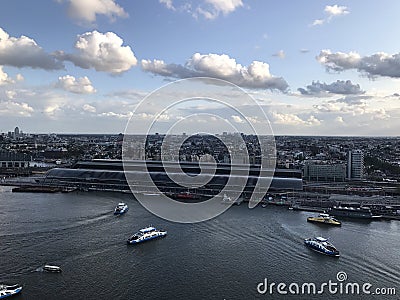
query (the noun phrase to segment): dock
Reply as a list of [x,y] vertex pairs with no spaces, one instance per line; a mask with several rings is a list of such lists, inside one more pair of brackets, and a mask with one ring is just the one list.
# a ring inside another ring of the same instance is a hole
[[42,186],[20,186],[12,189],[12,192],[25,193],[59,193],[57,192],[67,193],[75,190],[77,189],[60,187]]
[[318,207],[301,206],[298,206],[294,205],[296,206],[289,206],[295,210],[302,211],[315,212],[324,213],[325,211],[325,209]]

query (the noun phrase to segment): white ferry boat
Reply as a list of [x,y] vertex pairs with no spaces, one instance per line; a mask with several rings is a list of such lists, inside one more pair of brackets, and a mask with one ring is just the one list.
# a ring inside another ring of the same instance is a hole
[[0,284],[0,299],[4,299],[15,295],[20,293],[22,290],[22,286],[17,284],[11,286],[3,284]]
[[152,226],[150,226],[140,230],[129,238],[127,241],[128,244],[135,244],[139,243],[158,238],[163,237],[167,235],[167,231],[165,231],[159,230]]
[[314,238],[309,238],[304,240],[305,245],[309,247],[311,249],[317,252],[330,256],[338,257],[340,256],[339,252],[326,238],[320,237],[316,237]]
[[126,204],[122,202],[120,203],[115,207],[114,211],[114,215],[120,215],[125,213],[128,209],[128,208],[127,204]]

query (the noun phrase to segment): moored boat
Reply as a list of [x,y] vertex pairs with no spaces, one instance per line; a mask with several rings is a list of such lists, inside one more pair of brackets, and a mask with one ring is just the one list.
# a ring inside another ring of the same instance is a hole
[[193,199],[195,198],[195,194],[191,193],[188,191],[184,192],[178,193],[176,195],[176,198],[181,199]]
[[308,217],[307,220],[308,222],[312,222],[316,223],[325,224],[336,226],[341,226],[341,222],[334,218],[328,214],[321,213],[316,217]]
[[241,197],[240,197],[234,201],[234,204],[239,205],[245,200]]
[[338,257],[340,256],[339,252],[334,245],[329,242],[328,243],[328,239],[321,237],[316,237],[312,238],[309,238],[304,240],[305,245],[311,249],[322,254],[328,255],[329,256]]
[[378,219],[382,216],[377,216],[373,215],[370,208],[369,207],[365,207],[359,206],[361,207],[341,206],[333,206],[329,211],[330,214],[336,217],[342,218],[346,218],[367,219]]
[[22,290],[22,286],[18,284],[9,286],[10,285],[0,284],[0,299],[4,299],[15,295],[20,293]]
[[122,202],[120,203],[115,207],[114,211],[114,215],[120,215],[125,213],[128,209],[128,208],[127,204],[126,204]]
[[46,272],[58,273],[62,272],[62,270],[59,266],[51,265],[47,265],[47,264],[43,266],[43,270],[48,271]]
[[167,236],[167,231],[165,231],[159,230],[152,226],[150,226],[145,228],[141,229],[129,238],[127,241],[128,244],[135,244],[139,243],[158,238]]

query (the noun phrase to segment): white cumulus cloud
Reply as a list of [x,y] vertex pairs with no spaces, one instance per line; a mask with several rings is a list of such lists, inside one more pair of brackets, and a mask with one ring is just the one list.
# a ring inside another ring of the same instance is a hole
[[101,33],[97,31],[92,31],[79,35],[75,44],[75,53],[70,54],[60,51],[56,54],[59,59],[69,61],[82,68],[87,69],[93,68],[97,71],[107,72],[113,74],[119,74],[128,71],[133,66],[137,65],[137,59],[129,46],[123,46],[123,39],[114,33],[112,32]]
[[4,67],[0,66],[0,86],[2,85],[11,84],[9,83],[14,83],[14,80],[13,80],[9,77],[7,73],[4,72],[2,68]]
[[369,56],[362,56],[356,52],[351,52],[347,53],[339,52],[333,53],[329,50],[322,50],[316,58],[321,64],[325,66],[328,71],[332,71],[339,72],[347,70],[354,69],[361,73],[370,77],[382,76],[396,78],[400,78],[400,53],[392,54],[388,54],[383,52],[379,52]]
[[325,20],[323,19],[316,19],[316,21],[315,19],[311,25],[313,26],[316,26],[324,24]]
[[8,100],[10,101],[0,101],[0,115],[5,116],[18,116],[29,117],[34,111],[34,109],[26,103],[22,102],[22,103],[12,101]]
[[10,37],[9,34],[0,27],[0,65],[6,65],[20,68],[24,67],[39,68],[39,69],[52,70],[60,69],[64,68],[63,64],[59,61],[57,61],[53,55],[45,52],[34,40],[26,36],[16,37]]
[[359,84],[354,84],[349,80],[343,81],[345,80],[338,80],[330,84],[324,83],[317,81],[313,81],[311,85],[309,85],[305,88],[298,88],[298,90],[302,95],[319,96],[324,96],[327,94],[340,94],[349,95],[353,94],[354,95],[366,93],[361,89]]
[[175,11],[176,9],[173,4],[172,0],[159,0],[160,3],[165,5],[165,7],[171,10]]
[[182,3],[182,1],[177,4],[175,0],[159,0],[159,3],[163,4],[166,8],[172,11],[179,12],[187,13],[197,19],[200,17],[207,20],[211,20],[215,19],[220,16],[226,16],[232,13],[239,8],[244,6],[242,0],[203,0],[201,1],[187,0]]
[[3,71],[3,66],[0,65],[0,86],[10,84],[16,83],[14,82],[19,81],[23,81],[24,79],[22,75],[21,74],[17,74],[15,77],[15,80],[9,76],[6,72]]
[[5,94],[8,99],[14,99],[17,94],[17,92],[13,90],[7,90],[6,89]]
[[244,121],[240,116],[236,115],[232,115],[231,117],[235,123],[244,123]]
[[345,6],[341,6],[335,5],[329,6],[329,5],[325,7],[324,12],[328,14],[329,17],[336,16],[344,15],[349,14],[349,11],[347,7]]
[[311,26],[317,26],[325,24],[323,23],[328,23],[334,18],[340,16],[346,15],[350,13],[349,9],[345,6],[333,5],[327,5],[326,7],[325,5],[324,13],[326,14],[326,18],[314,20]]
[[80,94],[88,94],[95,93],[96,91],[94,87],[92,86],[91,82],[87,76],[82,77],[77,79],[73,76],[69,75],[65,75],[58,78],[58,83],[57,81],[56,86],[70,92]]
[[343,124],[345,123],[343,117],[341,116],[337,116],[334,120],[336,123]]
[[309,116],[309,118],[305,120],[301,118],[297,115],[292,113],[284,113],[272,112],[273,122],[273,123],[277,124],[286,125],[297,126],[301,125],[308,126],[313,126],[320,125],[321,121],[314,116],[313,115]]
[[96,113],[96,108],[93,106],[89,104],[84,104],[82,107],[82,109],[86,112],[92,113]]
[[217,18],[220,14],[225,15],[227,15],[233,12],[238,8],[243,6],[243,4],[242,0],[205,0],[202,4],[198,6],[194,15],[196,18],[199,14],[200,15],[207,19],[213,19]]
[[161,60],[142,60],[141,64],[144,71],[167,77],[180,78],[186,78],[200,76],[213,77],[229,81],[242,87],[261,89],[277,89],[282,91],[286,91],[288,87],[287,82],[281,77],[276,77],[271,74],[267,63],[258,61],[254,61],[247,67],[237,63],[235,59],[225,54],[205,54],[195,53],[184,65],[172,64],[168,64]]
[[16,80],[19,81],[23,81],[24,79],[23,75],[18,73],[16,76]]
[[88,23],[95,23],[97,15],[103,15],[107,17],[113,22],[117,17],[127,17],[128,15],[125,11],[121,6],[117,4],[115,0],[58,0],[59,3],[68,2],[68,13],[70,17],[83,22]]
[[132,112],[124,113],[117,113],[110,111],[109,112],[105,112],[98,114],[98,116],[103,117],[108,117],[120,119],[129,119],[133,114]]

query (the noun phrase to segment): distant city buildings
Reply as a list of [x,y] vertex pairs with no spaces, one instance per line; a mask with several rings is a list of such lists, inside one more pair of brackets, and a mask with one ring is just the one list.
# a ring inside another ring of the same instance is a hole
[[185,134],[167,137],[162,133],[146,136],[125,136],[121,134],[108,135],[98,134],[26,134],[17,126],[11,131],[0,133],[0,152],[9,153],[9,157],[0,162],[3,168],[14,167],[20,168],[27,166],[25,160],[11,159],[12,155],[21,154],[31,159],[30,169],[37,165],[60,164],[64,167],[70,167],[77,161],[99,159],[109,159],[120,160],[124,150],[124,157],[130,160],[139,160],[196,162],[200,161],[209,162],[257,165],[261,163],[269,168],[275,167],[280,169],[303,170],[303,180],[322,182],[364,181],[362,180],[383,181],[387,183],[400,182],[400,137],[337,137],[275,136],[273,140],[267,140],[261,143],[261,150],[259,136],[225,132],[214,135],[193,135]]
[[314,181],[337,182],[342,182],[346,180],[352,180],[359,181],[365,179],[364,172],[364,153],[360,150],[351,150],[347,152],[347,162],[339,161],[325,160],[328,158],[326,156],[320,153],[314,156],[318,159],[312,160],[305,160],[303,170],[303,175],[305,180]]

